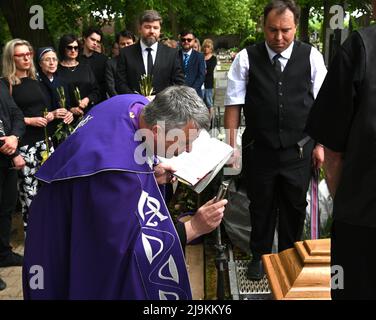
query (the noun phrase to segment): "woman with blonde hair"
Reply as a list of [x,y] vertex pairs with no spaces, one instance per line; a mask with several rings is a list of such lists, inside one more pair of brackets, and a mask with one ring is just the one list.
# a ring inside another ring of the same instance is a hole
[[20,152],[26,163],[25,167],[20,171],[19,186],[19,198],[21,203],[25,230],[27,225],[29,207],[33,198],[36,194],[39,187],[38,180],[33,176],[39,168],[45,155],[52,152],[53,148],[48,137],[45,137],[45,129],[48,123],[54,119],[54,115],[51,112],[45,113],[47,107],[46,98],[37,80],[33,60],[34,50],[28,41],[20,39],[13,39],[6,44],[3,51],[3,77],[2,81],[7,85],[9,91],[17,105],[23,112],[26,131],[19,144]]
[[193,49],[199,52],[201,52],[201,47],[200,40],[197,38],[195,38],[194,41]]
[[202,50],[204,54],[204,57],[206,65],[206,74],[204,83],[203,98],[206,105],[210,109],[211,118],[214,114],[213,104],[214,84],[214,71],[217,64],[217,58],[213,55],[214,47],[213,41],[210,39],[204,39],[202,46]]

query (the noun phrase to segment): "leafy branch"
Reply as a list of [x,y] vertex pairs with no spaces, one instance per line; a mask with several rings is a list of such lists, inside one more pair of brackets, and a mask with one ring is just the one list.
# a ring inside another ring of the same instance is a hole
[[[48,138],[47,126],[45,126],[44,129],[44,135],[46,147],[46,150],[42,151],[41,154],[42,159],[41,164],[42,164],[49,158],[50,154],[49,137]],[[43,116],[46,118],[48,114],[48,111],[46,107],[43,113]]]
[[[64,121],[61,121],[57,126],[57,127],[53,135],[53,136],[57,141],[59,143],[63,142],[74,130],[73,126],[69,124],[64,123]],[[64,89],[63,87],[58,87],[57,90],[59,96],[60,104],[61,107],[66,109],[66,99]]]

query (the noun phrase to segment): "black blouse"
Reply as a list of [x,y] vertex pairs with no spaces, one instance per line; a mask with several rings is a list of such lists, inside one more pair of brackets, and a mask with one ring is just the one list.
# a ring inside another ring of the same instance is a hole
[[217,64],[217,60],[215,56],[213,54],[212,57],[210,58],[211,59],[205,60],[206,66],[206,70],[205,85],[205,89],[212,89],[214,86],[214,70]]
[[68,85],[70,91],[71,103],[71,107],[78,107],[78,102],[74,95],[74,91],[76,87],[79,89],[81,99],[88,97],[90,101],[88,107],[84,109],[86,113],[93,105],[95,105],[101,101],[101,96],[99,88],[94,75],[89,65],[81,63],[74,67],[65,67],[61,65],[58,66],[58,74],[61,79]]
[[[18,107],[22,110],[24,117],[43,117],[45,109],[48,108],[47,101],[46,97],[41,89],[39,81],[26,77],[21,79],[21,83],[17,85],[12,85],[12,96]],[[45,139],[44,131],[44,127],[37,127],[28,125],[26,127],[26,131],[20,142],[19,146],[29,145],[33,145],[37,142]]]

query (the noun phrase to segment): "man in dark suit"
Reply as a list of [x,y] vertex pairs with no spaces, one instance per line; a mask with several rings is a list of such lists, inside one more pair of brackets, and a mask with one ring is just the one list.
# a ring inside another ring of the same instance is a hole
[[[18,194],[17,187],[17,179],[18,175],[16,170],[20,170],[25,166],[25,162],[18,150],[19,139],[25,132],[24,116],[21,110],[18,108],[10,94],[10,89],[0,80],[0,268],[14,266],[22,266],[23,261],[23,257],[13,251],[10,244],[12,215],[16,208],[17,198]],[[0,277],[0,291],[6,289],[6,284]]]
[[101,97],[101,101],[106,100],[106,91],[105,72],[106,66],[108,59],[104,54],[96,52],[97,47],[101,46],[101,43],[103,38],[103,34],[101,30],[93,27],[89,27],[88,29],[83,32],[83,49],[79,57],[79,62],[88,64],[92,70],[94,74],[100,90]]
[[[116,87],[115,83],[116,78],[117,68],[120,53],[107,61],[105,76],[107,92],[110,97],[117,95]],[[116,41],[115,43],[119,46],[119,50],[123,48],[134,44],[136,40],[134,34],[130,31],[125,30],[120,32],[116,36]]]
[[185,84],[190,87],[194,88],[200,97],[202,97],[202,90],[201,88],[205,80],[206,67],[204,58],[203,54],[193,49],[195,37],[194,33],[187,31],[183,31],[180,36],[181,44],[182,49],[179,52],[180,59],[184,73],[185,77]]
[[178,50],[162,45],[158,41],[160,36],[162,19],[159,13],[153,10],[147,10],[141,16],[139,22],[139,27],[140,41],[134,45],[121,49],[117,73],[117,82],[116,86],[118,93],[131,93],[140,92],[140,80],[142,75],[147,74],[151,74],[153,78],[152,84],[154,89],[153,95],[172,85],[184,85],[184,74],[178,56]]

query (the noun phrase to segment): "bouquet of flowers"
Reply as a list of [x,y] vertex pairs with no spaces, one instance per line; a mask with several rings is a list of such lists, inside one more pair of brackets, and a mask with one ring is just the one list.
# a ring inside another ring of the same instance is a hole
[[[73,132],[74,128],[72,125],[64,123],[62,120],[58,125],[55,132],[54,132],[53,136],[57,141],[59,143],[63,141]],[[61,108],[66,108],[66,99],[64,89],[63,87],[58,87],[57,90],[59,96],[60,104]]]
[[[42,151],[41,154],[42,159],[41,164],[42,164],[49,158],[50,154],[49,138],[48,135],[47,131],[47,127],[44,127],[45,142],[46,146],[46,150]],[[43,115],[45,117],[47,116],[48,112],[47,108],[45,108]]]
[[140,90],[142,95],[146,97],[149,96],[151,96],[153,93],[153,87],[152,83],[153,79],[152,75],[147,75],[145,74],[141,76],[140,85]]

